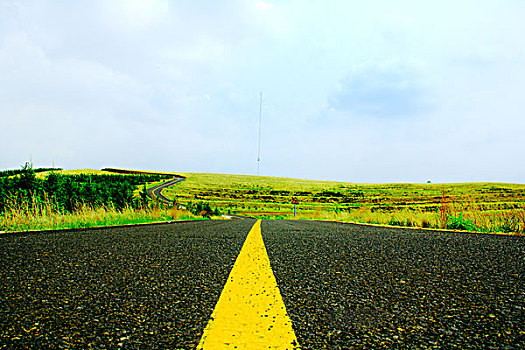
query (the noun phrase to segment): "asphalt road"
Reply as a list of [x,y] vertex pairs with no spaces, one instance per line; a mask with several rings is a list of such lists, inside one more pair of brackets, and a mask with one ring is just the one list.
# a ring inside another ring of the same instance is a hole
[[165,225],[5,236],[0,238],[0,348],[86,348],[89,344],[92,348],[191,349],[196,346],[249,230],[255,220],[234,220],[178,223]]
[[[262,232],[273,270],[299,342],[303,349],[452,348],[501,348],[516,349],[525,347],[525,239],[521,237],[495,236],[380,228],[340,224],[285,221],[263,221]],[[191,349],[196,346],[254,219],[181,223],[166,225],[0,236],[0,348],[87,348],[116,348],[143,349],[156,348]]]
[[264,237],[274,272],[301,346],[305,349],[339,349],[358,348],[362,349],[449,348],[491,348],[496,349],[525,348],[525,242],[523,238],[382,228],[328,223],[288,222],[264,222],[263,227]]
[[165,182],[153,187],[149,188],[147,192],[150,197],[154,199],[157,198],[162,202],[168,204],[172,203],[173,201],[166,197],[162,194],[162,190],[171,186],[177,183],[181,182],[185,180],[185,178],[181,177],[175,177],[175,178],[169,181]]

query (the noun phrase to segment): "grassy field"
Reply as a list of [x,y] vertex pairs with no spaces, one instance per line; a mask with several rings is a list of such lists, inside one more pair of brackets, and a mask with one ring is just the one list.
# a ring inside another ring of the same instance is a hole
[[204,218],[193,215],[185,210],[179,210],[175,208],[164,208],[160,206],[155,206],[145,209],[136,209],[129,207],[120,210],[110,207],[100,207],[94,208],[85,206],[72,213],[60,213],[53,210],[46,204],[28,208],[13,208],[0,217],[0,228],[7,231],[55,230],[62,229],[71,229],[95,227],[148,223],[165,221],[184,220],[199,220]]
[[[68,170],[64,170],[54,171],[56,173],[64,175],[82,175],[80,174],[89,175],[114,175],[116,172],[102,170],[92,169],[72,169]],[[167,172],[152,172],[137,170],[128,170],[131,172],[149,173],[154,174],[176,175],[178,174]],[[50,171],[36,173],[36,177],[42,179],[49,175]],[[148,183],[146,187],[148,189],[161,183],[166,180],[161,181]],[[137,188],[134,193],[135,196],[139,196],[139,193],[141,189]]]
[[[115,172],[111,172],[89,169],[78,169],[74,170],[57,170],[35,173],[33,177],[42,183],[24,192],[19,192],[4,181],[0,181],[0,201],[1,207],[0,216],[0,231],[46,230],[80,228],[114,225],[145,223],[161,221],[202,219],[203,218],[188,211],[162,205],[153,201],[143,202],[141,196],[144,185],[136,186],[131,195],[124,204],[117,206],[112,202],[104,204],[98,201],[94,204],[77,198],[82,194],[74,191],[66,197],[77,196],[76,202],[72,209],[65,209],[57,203],[57,194],[50,194],[41,188],[51,173],[61,176],[92,175],[109,175],[114,176]],[[115,183],[106,183],[101,188],[106,193]],[[9,176],[16,184],[21,175]],[[116,193],[112,192],[110,197],[122,193],[118,190]],[[149,187],[162,181],[145,184]],[[62,184],[59,191],[65,190]],[[29,180],[30,184],[38,181]],[[124,178],[128,175],[120,175]],[[101,196],[98,200],[104,200]],[[119,179],[118,184],[123,182]],[[93,187],[89,188],[94,191]]]
[[[101,170],[91,169],[73,169],[71,170],[62,170],[54,171],[55,173],[65,175],[79,175],[83,174],[94,175],[109,175],[113,174],[113,173]],[[40,172],[36,174],[36,177],[40,178],[44,178],[49,175],[50,171],[45,171],[47,172]]]
[[525,185],[517,184],[489,183],[435,184],[361,184],[268,177],[192,173],[187,173],[187,180],[163,192],[167,197],[173,198],[180,204],[207,202],[224,213],[240,214],[261,218],[272,218],[276,219],[293,218],[293,198],[298,199],[297,219],[339,220],[343,221],[413,227],[455,229],[488,232],[523,233],[525,228]]
[[[186,208],[207,204],[224,214],[235,214],[268,219],[294,219],[292,200],[298,200],[296,219],[328,220],[412,227],[451,229],[486,232],[525,233],[525,185],[496,183],[426,184],[361,184],[272,177],[194,173],[176,173],[186,177],[185,181],[163,191],[164,195]],[[140,209],[127,208],[120,210],[110,207],[93,208],[86,205],[71,213],[57,213],[46,202],[10,208],[0,218],[0,230],[21,230],[71,228],[182,219],[196,219],[200,217],[196,211],[193,215],[187,210],[164,207],[158,203],[152,203],[147,207]],[[88,169],[59,171],[66,175],[91,174],[95,175],[110,174],[110,172]],[[139,197],[142,188],[137,188],[133,197]],[[49,174],[44,172],[35,175],[43,179]]]

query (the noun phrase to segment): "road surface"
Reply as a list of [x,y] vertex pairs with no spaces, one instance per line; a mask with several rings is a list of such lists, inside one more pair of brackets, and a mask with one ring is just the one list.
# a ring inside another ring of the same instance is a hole
[[169,181],[160,184],[150,188],[147,190],[149,196],[154,199],[156,198],[162,202],[166,204],[170,204],[174,202],[162,194],[162,190],[185,180],[185,178],[181,177],[175,177],[175,178]]
[[[457,348],[499,348],[516,349],[525,347],[525,239],[521,237],[438,232],[370,227],[346,224],[296,221],[263,221],[260,229],[272,270],[298,342],[302,349]],[[210,221],[75,231],[7,235],[0,237],[0,348],[109,348],[148,349],[152,348],[195,349],[199,344],[221,295],[248,233],[253,231],[255,220]]]

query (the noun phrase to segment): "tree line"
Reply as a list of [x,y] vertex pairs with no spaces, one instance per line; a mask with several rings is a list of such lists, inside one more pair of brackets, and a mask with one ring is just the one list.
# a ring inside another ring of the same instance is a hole
[[[7,177],[16,175],[21,174],[25,171],[26,167],[30,167],[29,163],[25,163],[27,164],[21,169],[7,170],[0,171],[0,177]],[[61,168],[38,168],[32,170],[36,173],[37,173],[49,171],[58,171],[63,169]]]
[[171,178],[169,175],[151,174],[121,175],[91,175],[87,174],[71,175],[65,175],[53,171],[43,178],[36,177],[36,170],[27,164],[13,175],[0,176],[0,213],[4,213],[7,208],[17,208],[23,206],[30,207],[44,203],[52,205],[54,210],[72,212],[84,205],[95,207],[104,206],[111,206],[119,210],[127,206],[138,207],[144,206],[145,202],[143,198],[133,196],[134,191],[142,185],[145,193],[145,183]]

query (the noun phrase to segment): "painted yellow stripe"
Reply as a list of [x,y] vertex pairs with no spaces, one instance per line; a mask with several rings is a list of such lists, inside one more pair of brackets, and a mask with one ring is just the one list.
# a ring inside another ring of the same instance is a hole
[[218,302],[205,329],[197,349],[292,349],[300,349],[283,301],[279,291],[275,277],[270,267],[270,263],[262,237],[260,220],[258,220],[250,231],[229,276]]

